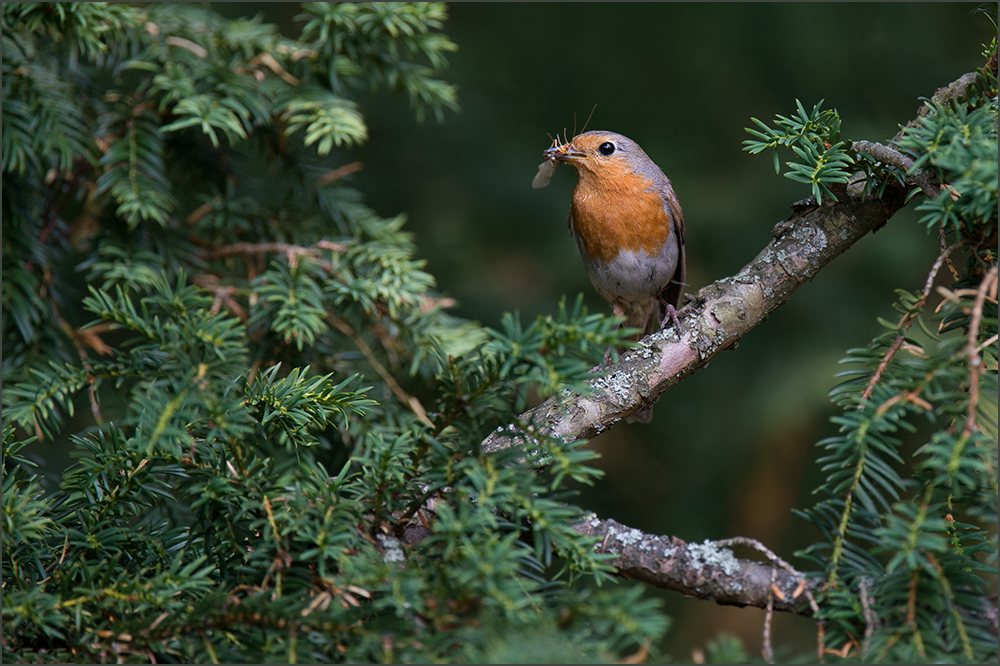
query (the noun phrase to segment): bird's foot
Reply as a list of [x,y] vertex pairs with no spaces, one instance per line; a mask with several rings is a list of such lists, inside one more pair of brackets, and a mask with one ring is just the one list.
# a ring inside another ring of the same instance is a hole
[[672,322],[678,335],[680,335],[680,323],[677,315],[677,311],[672,304],[664,302],[666,314],[660,324],[660,328],[661,330],[667,326],[668,322]]
[[612,347],[613,346],[609,345],[606,350],[602,358],[601,367],[605,367],[609,365],[611,360]]

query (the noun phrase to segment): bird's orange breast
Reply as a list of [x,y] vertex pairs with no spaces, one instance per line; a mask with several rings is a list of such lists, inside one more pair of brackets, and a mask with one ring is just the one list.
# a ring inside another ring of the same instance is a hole
[[671,220],[658,187],[648,178],[619,168],[618,173],[598,173],[582,167],[572,201],[572,217],[575,233],[588,257],[606,263],[612,260],[623,250],[644,251],[651,256],[658,255],[662,246],[669,238]]

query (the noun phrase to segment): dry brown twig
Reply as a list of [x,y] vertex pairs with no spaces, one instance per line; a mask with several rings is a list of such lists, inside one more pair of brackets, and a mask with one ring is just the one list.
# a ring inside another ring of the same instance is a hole
[[875,629],[876,619],[870,603],[870,599],[868,593],[868,582],[865,577],[861,577],[858,584],[859,588],[859,595],[866,626],[861,647],[861,658],[864,658],[868,651],[871,637]]
[[[963,434],[968,435],[977,429],[976,420],[976,415],[979,399],[979,376],[985,370],[980,353],[981,346],[977,344],[984,306],[987,299],[996,304],[997,300],[998,267],[994,265],[984,278],[978,289],[977,289],[967,336],[966,353],[969,359],[970,368],[969,387],[969,406]],[[982,346],[996,340],[996,336],[992,336],[989,340],[985,341]]]
[[762,655],[767,663],[774,663],[773,656],[773,650],[771,642],[771,626],[775,594],[776,590],[780,591],[774,584],[777,572],[777,568],[772,568],[771,585],[769,592],[763,629],[762,642]]
[[[921,308],[925,305],[930,293],[937,275],[943,265],[953,251],[962,245],[962,243],[956,243],[943,249],[930,270],[920,297],[912,310],[903,316],[898,326],[903,331],[907,330],[916,320]],[[870,396],[889,363],[902,346],[906,336],[901,332],[896,338],[881,360],[862,394],[858,408],[863,409],[864,403]]]
[[326,270],[333,271],[333,265],[319,257],[319,249],[334,252],[343,252],[347,250],[346,246],[330,241],[322,240],[311,246],[301,246],[293,244],[280,242],[256,243],[238,243],[211,249],[206,254],[209,259],[216,259],[228,256],[237,255],[251,256],[274,253],[285,253],[291,267],[296,266],[299,256],[310,256]]
[[427,415],[425,410],[417,398],[407,393],[391,374],[376,357],[374,352],[371,348],[355,331],[346,321],[331,314],[326,318],[336,329],[352,340],[365,357],[369,364],[386,384],[400,402],[413,412],[421,422],[433,429],[434,425]]

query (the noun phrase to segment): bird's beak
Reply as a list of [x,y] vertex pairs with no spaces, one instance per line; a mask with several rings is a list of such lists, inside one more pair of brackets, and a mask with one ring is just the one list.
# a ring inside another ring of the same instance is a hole
[[543,154],[547,159],[570,163],[584,159],[587,154],[573,148],[572,143],[568,143],[558,146],[552,147],[544,151]]

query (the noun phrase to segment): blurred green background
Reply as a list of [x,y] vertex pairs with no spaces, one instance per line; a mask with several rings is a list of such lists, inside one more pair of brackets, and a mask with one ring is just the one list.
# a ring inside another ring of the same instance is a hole
[[[686,214],[690,292],[741,269],[769,242],[773,225],[788,216],[790,203],[809,195],[806,187],[774,174],[770,155],[752,157],[740,150],[752,116],[766,121],[794,110],[796,97],[808,108],[820,100],[841,113],[845,139],[886,140],[915,114],[921,99],[981,64],[982,45],[995,34],[994,24],[971,3],[733,4],[558,4],[454,4],[444,31],[459,47],[444,78],[459,85],[460,112],[417,124],[403,97],[378,92],[362,99],[371,139],[362,149],[343,153],[344,163],[361,159],[365,169],[349,178],[381,216],[406,213],[418,247],[441,291],[458,299],[454,312],[496,328],[504,311],[519,310],[525,318],[556,311],[559,299],[582,292],[593,311],[609,309],[590,285],[565,223],[576,174],[569,168],[558,169],[548,189],[534,190],[529,186],[551,135],[581,127],[596,104],[589,128],[618,131],[636,140],[671,179]],[[846,349],[864,345],[880,331],[875,317],[892,315],[893,288],[920,289],[939,242],[918,224],[912,206],[833,263],[731,351],[663,396],[649,425],[623,423],[592,441],[607,476],[579,497],[582,506],[642,530],[696,541],[742,535],[759,539],[795,565],[794,551],[812,541],[811,527],[790,512],[813,503],[809,493],[819,481],[814,442],[835,432],[827,395]],[[661,647],[677,661],[691,660],[691,650],[722,631],[742,636],[751,655],[759,654],[762,611],[724,608],[669,592],[661,595],[675,623]],[[224,15],[262,16],[293,35],[296,4],[213,4]],[[773,627],[774,641],[805,652],[815,643],[811,621],[779,616]]]

